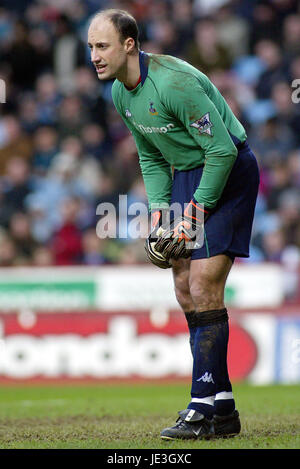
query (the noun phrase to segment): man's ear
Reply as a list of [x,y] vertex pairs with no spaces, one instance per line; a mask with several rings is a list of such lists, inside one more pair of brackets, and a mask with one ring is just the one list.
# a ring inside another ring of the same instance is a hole
[[128,38],[124,41],[125,51],[128,53],[130,53],[134,51],[135,49],[135,43],[134,39],[129,37],[130,38]]

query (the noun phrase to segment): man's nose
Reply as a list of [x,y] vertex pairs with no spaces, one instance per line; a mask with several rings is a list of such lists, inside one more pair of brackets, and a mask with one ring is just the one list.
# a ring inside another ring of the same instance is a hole
[[101,56],[100,58],[99,51],[95,48],[94,47],[91,51],[91,60],[93,63],[101,61]]

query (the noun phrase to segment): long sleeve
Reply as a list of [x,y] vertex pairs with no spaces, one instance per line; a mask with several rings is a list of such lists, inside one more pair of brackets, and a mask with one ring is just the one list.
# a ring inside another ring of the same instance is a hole
[[198,202],[203,204],[208,208],[213,208],[216,204],[222,193],[237,155],[237,150],[224,123],[224,122],[214,104],[210,99],[202,87],[198,79],[191,74],[187,74],[182,84],[175,83],[171,83],[165,88],[163,98],[168,111],[174,115],[185,127],[194,140],[204,152],[205,160],[203,174],[199,186],[195,192],[194,197]]
[[142,174],[144,182],[150,211],[155,205],[155,208],[164,206],[170,204],[171,191],[172,185],[172,174],[170,164],[165,160],[160,151],[143,136],[126,116],[119,102],[119,95],[116,84],[115,82],[112,91],[112,96],[115,107],[126,125],[132,134],[136,145]]
[[170,164],[164,159],[159,150],[158,150],[143,136],[131,125],[125,121],[127,126],[131,131],[135,141],[137,148],[141,170],[146,190],[149,206],[150,209],[155,206],[155,208],[162,207],[167,204],[170,204],[171,191],[172,185],[172,173]]

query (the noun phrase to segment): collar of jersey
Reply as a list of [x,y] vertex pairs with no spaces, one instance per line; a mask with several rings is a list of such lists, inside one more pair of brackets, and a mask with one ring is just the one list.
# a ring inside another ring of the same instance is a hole
[[141,51],[139,51],[139,61],[140,67],[141,81],[141,85],[142,87],[148,75],[148,63],[149,57],[145,52]]
[[127,90],[129,93],[134,94],[136,93],[140,90],[144,83],[148,75],[148,56],[145,52],[141,51],[139,51],[139,60],[140,72],[141,80],[139,84],[133,89],[131,90]]

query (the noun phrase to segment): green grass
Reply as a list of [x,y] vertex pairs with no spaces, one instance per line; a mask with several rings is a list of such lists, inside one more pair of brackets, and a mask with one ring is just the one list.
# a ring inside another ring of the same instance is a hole
[[55,386],[5,386],[0,389],[0,448],[29,449],[105,449],[196,449],[217,449],[300,448],[300,386],[283,386],[283,385],[256,387],[245,384],[235,384],[234,391],[238,410],[240,411],[242,423],[242,431],[239,437],[225,440],[195,441],[164,441],[159,438],[160,429],[173,424],[177,416],[177,411],[185,408],[189,398],[189,384],[179,383],[167,384],[129,383],[116,385],[101,384],[86,386],[81,385]]

